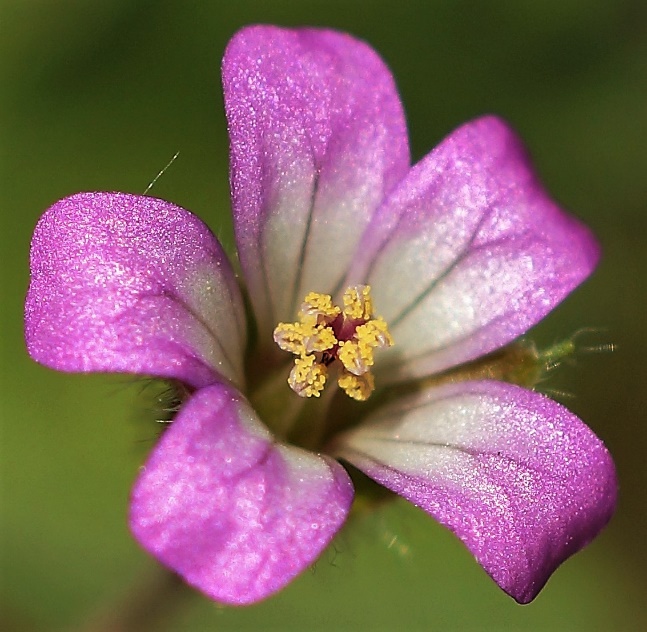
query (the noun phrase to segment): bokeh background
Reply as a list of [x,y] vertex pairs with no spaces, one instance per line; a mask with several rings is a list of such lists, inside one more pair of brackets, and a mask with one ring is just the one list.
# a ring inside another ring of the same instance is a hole
[[155,564],[132,540],[125,523],[129,487],[157,434],[140,383],[122,377],[59,375],[29,361],[22,340],[22,301],[28,281],[28,240],[40,213],[57,199],[81,190],[116,190],[141,193],[177,150],[181,155],[151,191],[194,211],[231,247],[227,174],[227,142],[219,77],[220,56],[229,37],[243,25],[256,22],[321,25],[346,30],[366,39],[381,53],[394,72],[408,116],[414,159],[418,159],[456,126],[481,113],[494,112],[506,117],[525,138],[545,183],[559,201],[593,227],[605,250],[598,272],[532,333],[539,345],[548,345],[587,326],[598,330],[580,339],[582,346],[616,343],[614,354],[579,352],[570,364],[552,374],[547,386],[601,436],[615,455],[622,489],[617,514],[603,536],[557,571],[535,603],[521,608],[498,590],[454,537],[416,509],[400,501],[354,525],[314,567],[276,597],[248,609],[222,608],[193,593],[156,630],[396,630],[647,630],[646,587],[647,328],[645,324],[647,257],[647,4],[641,0],[443,1],[249,1],[225,2],[17,0],[0,2],[1,206],[2,301],[1,478],[2,630],[73,630],[117,604],[155,572]]

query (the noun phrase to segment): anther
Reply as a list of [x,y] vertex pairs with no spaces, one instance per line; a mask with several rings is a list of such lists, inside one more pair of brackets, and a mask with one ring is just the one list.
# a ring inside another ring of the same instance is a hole
[[306,397],[319,396],[326,382],[329,367],[337,372],[337,384],[352,398],[362,401],[366,400],[374,389],[374,379],[370,369],[374,364],[374,350],[393,346],[393,340],[383,319],[374,317],[370,286],[355,286],[347,289],[343,296],[343,310],[334,304],[330,295],[312,292],[306,295],[299,312],[299,321],[294,323],[281,323],[274,329],[274,340],[280,348],[297,356],[288,380],[289,385],[299,396]]

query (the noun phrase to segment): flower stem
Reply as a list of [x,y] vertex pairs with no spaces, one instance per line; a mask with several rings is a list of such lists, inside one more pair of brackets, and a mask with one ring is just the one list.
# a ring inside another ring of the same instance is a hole
[[81,632],[156,632],[165,628],[173,620],[173,616],[192,593],[178,576],[162,567],[158,567],[153,573],[149,573],[145,579],[129,589],[122,598],[108,609],[103,608],[100,612],[95,614],[80,628]]

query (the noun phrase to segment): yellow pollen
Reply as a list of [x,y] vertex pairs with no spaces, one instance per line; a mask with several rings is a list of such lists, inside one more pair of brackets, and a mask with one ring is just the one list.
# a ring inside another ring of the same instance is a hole
[[350,340],[345,342],[341,342],[338,357],[346,370],[353,374],[358,376],[367,372],[374,363],[373,350],[365,341],[359,340]]
[[354,320],[369,320],[372,316],[372,300],[370,296],[370,286],[357,286],[348,288],[343,295],[344,310],[343,311],[345,317]]
[[366,401],[374,389],[374,377],[370,372],[359,376],[347,372],[343,372],[338,379],[338,384],[345,392],[350,397],[358,401]]
[[340,308],[332,303],[332,296],[311,292],[305,298],[299,313],[300,319],[306,318],[310,316],[317,318],[321,316],[325,319],[333,319],[342,312]]
[[306,327],[301,323],[279,323],[275,329],[273,337],[275,342],[282,350],[297,354],[305,353],[304,341],[306,336]]
[[364,324],[357,327],[356,332],[357,338],[373,348],[385,348],[393,346],[394,342],[385,322],[383,318],[378,318],[370,320]]
[[327,368],[323,365],[317,363],[314,355],[309,355],[295,359],[295,364],[289,375],[288,383],[293,390],[299,395],[303,397],[319,397],[325,385],[327,374]]
[[306,346],[307,352],[322,352],[333,348],[337,342],[335,335],[331,328],[326,326],[317,326],[315,331],[309,340]]
[[330,295],[311,292],[305,298],[299,312],[299,321],[294,323],[279,323],[274,332],[274,340],[280,348],[297,356],[287,384],[301,397],[319,397],[324,387],[330,367],[336,369],[338,386],[354,399],[361,401],[366,400],[374,389],[374,378],[370,370],[374,363],[374,350],[393,346],[393,340],[383,319],[374,317],[369,285],[347,288],[343,296],[343,310],[334,304]]
[[274,339],[276,343],[281,349],[292,353],[296,355],[303,355],[314,352],[322,352],[332,348],[337,342],[333,331],[324,324],[318,325],[315,318],[312,317],[302,318],[302,322],[294,323],[279,323],[274,332]]

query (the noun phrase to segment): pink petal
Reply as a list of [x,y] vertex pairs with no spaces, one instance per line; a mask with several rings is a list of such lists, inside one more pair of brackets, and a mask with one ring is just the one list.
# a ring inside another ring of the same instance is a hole
[[219,375],[241,384],[245,332],[243,305],[233,272],[220,246],[207,227],[191,213],[170,203],[153,198],[119,193],[81,193],[60,201],[45,212],[34,232],[31,254],[31,282],[26,302],[26,339],[29,352],[35,360],[61,371],[109,371],[138,373],[177,378],[195,387],[212,382]]
[[533,172],[519,140],[504,123],[493,117],[485,117],[460,127],[413,169],[376,215],[362,242],[348,283],[366,282],[372,286],[376,308],[387,321],[396,345],[382,356],[381,365],[388,379],[403,379],[427,375],[475,358],[508,343],[538,322],[591,273],[598,259],[598,246],[586,227],[559,209],[545,193]]
[[470,382],[433,388],[375,412],[363,425],[339,438],[338,453],[375,480],[425,510],[459,537],[500,587],[522,604],[533,599],[559,564],[591,541],[608,522],[615,507],[617,486],[613,462],[604,445],[576,416],[548,398],[513,385],[494,382]]
[[216,600],[231,604],[246,604],[263,599],[281,588],[315,560],[343,523],[352,500],[353,488],[347,473],[336,461],[295,448],[277,444],[243,397],[231,388],[215,384],[198,391],[186,404],[154,450],[133,491],[130,521],[133,532],[144,547],[188,582]]
[[408,141],[402,109],[391,74],[373,50],[349,36],[331,31],[307,29],[287,30],[263,25],[241,30],[229,43],[223,62],[224,95],[231,142],[231,181],[235,229],[241,262],[260,323],[261,339],[271,342],[271,330],[279,320],[292,320],[305,294],[310,291],[333,293],[342,281],[363,230],[386,193],[405,175],[409,165]]

